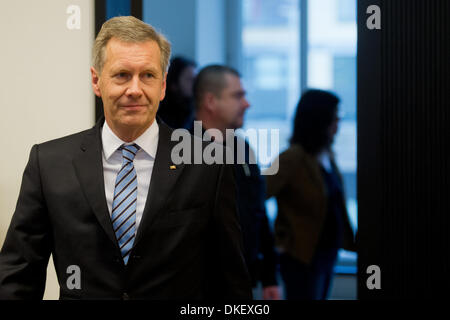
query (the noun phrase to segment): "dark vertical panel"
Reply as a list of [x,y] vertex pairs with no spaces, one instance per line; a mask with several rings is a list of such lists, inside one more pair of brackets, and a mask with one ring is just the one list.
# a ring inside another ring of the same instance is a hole
[[[450,62],[450,41],[449,1],[445,0],[385,0],[379,2],[382,12],[382,31],[370,31],[366,29],[364,16],[366,8],[376,1],[360,1],[359,15],[358,78],[358,151],[358,180],[360,236],[359,240],[359,265],[360,269],[359,298],[414,298],[448,296],[450,243],[448,216],[450,212],[448,152],[449,140]],[[364,269],[371,264],[379,264],[382,271],[382,291],[366,290]],[[380,72],[374,74],[372,86],[362,84],[375,67],[363,54],[367,53],[374,37],[380,39],[371,56],[378,54]],[[367,102],[365,96],[381,95],[377,102]],[[370,145],[375,141],[378,132],[379,138],[377,146]],[[370,155],[363,153],[372,148],[374,154]],[[375,116],[372,121],[367,118],[369,114]],[[372,186],[369,181],[378,181]],[[369,247],[366,254],[360,254]]]
[[97,35],[100,30],[102,25],[106,20],[106,0],[95,0],[95,34]]
[[[95,35],[97,35],[100,30],[102,25],[106,20],[106,0],[95,0]],[[104,113],[102,100],[98,97],[96,95],[95,100],[95,116],[96,122]]]
[[[366,283],[366,270],[368,266],[375,264],[384,269],[380,251],[382,226],[380,212],[382,212],[381,189],[381,180],[379,175],[373,173],[382,172],[380,157],[382,153],[381,146],[380,126],[381,122],[380,114],[381,96],[381,82],[376,80],[381,78],[382,71],[381,50],[381,32],[366,29],[366,10],[369,5],[380,5],[380,1],[358,1],[358,22],[357,95],[357,133],[358,137],[357,154],[358,165],[357,173],[358,221],[358,232],[357,236],[358,254],[358,297],[364,298]],[[371,232],[375,229],[379,232]]]
[[[142,0],[95,0],[95,34],[97,35],[100,30],[103,23],[108,19],[114,16],[121,15],[130,15],[134,16],[139,19],[142,19]],[[97,121],[104,113],[102,100],[96,96],[95,101],[95,116]]]
[[131,0],[131,15],[137,18],[142,20],[143,16],[143,0]]

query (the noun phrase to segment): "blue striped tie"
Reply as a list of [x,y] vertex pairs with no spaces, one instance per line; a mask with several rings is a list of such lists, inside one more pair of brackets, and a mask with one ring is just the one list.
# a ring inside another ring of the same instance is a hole
[[133,245],[136,232],[137,182],[137,178],[135,169],[133,163],[134,158],[140,147],[135,144],[132,145],[122,146],[118,149],[122,151],[123,158],[122,167],[117,176],[115,185],[114,196],[112,207],[112,213],[111,217],[114,230],[125,265],[127,264],[131,250]]

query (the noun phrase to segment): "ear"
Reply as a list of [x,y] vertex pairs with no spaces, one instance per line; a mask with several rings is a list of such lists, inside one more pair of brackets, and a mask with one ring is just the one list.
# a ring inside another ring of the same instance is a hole
[[101,93],[99,85],[100,76],[94,68],[95,67],[91,67],[91,77],[92,81],[91,81],[93,89],[94,92],[96,96],[101,97]]
[[164,99],[166,90],[167,82],[167,72],[165,72],[163,77],[163,81],[161,91],[160,101],[162,101]]
[[205,108],[205,109],[211,112],[213,112],[216,110],[217,106],[217,97],[211,92],[207,92],[207,94],[206,92],[203,98],[204,100],[203,106],[204,104]]

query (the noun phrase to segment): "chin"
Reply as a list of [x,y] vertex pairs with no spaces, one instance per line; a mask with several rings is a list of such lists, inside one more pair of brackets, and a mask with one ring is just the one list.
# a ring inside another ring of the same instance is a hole
[[150,121],[142,116],[133,116],[131,117],[125,117],[121,122],[123,126],[130,127],[142,127],[147,125]]
[[233,127],[233,129],[239,129],[243,127],[243,121],[241,121],[236,123],[235,123]]

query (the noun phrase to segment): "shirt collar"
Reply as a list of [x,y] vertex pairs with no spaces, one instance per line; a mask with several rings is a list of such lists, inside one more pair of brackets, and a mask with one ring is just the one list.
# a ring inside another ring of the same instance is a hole
[[152,124],[143,134],[133,141],[129,143],[123,141],[117,137],[105,121],[102,130],[102,136],[103,152],[107,161],[112,155],[120,146],[124,144],[129,145],[135,143],[144,151],[154,159],[156,155],[159,133],[159,126],[157,123],[156,118]]

